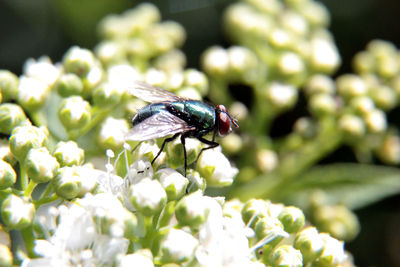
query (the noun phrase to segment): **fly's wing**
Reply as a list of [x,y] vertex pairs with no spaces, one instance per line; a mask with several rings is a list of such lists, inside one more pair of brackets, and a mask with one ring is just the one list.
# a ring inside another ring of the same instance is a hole
[[148,118],[140,123],[136,125],[129,131],[125,137],[126,140],[144,141],[147,140],[154,139],[174,134],[192,130],[195,130],[195,127],[189,126],[186,122],[170,113],[166,112],[159,112]]
[[131,94],[147,102],[152,102],[173,101],[180,101],[184,100],[184,99],[168,91],[148,84],[144,82],[138,81],[136,81],[133,87],[128,89]]

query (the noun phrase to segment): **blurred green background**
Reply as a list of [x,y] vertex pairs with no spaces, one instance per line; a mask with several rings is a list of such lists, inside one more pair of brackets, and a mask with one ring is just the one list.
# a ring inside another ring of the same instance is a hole
[[[46,54],[55,62],[60,61],[62,56],[70,46],[77,45],[91,49],[98,41],[96,26],[98,21],[108,13],[119,13],[143,1],[118,0],[0,0],[0,69],[7,69],[19,75],[26,59],[30,57],[37,58]],[[399,47],[400,41],[400,0],[323,0],[331,14],[331,29],[342,58],[342,65],[337,74],[352,72],[351,61],[356,52],[363,50],[368,42],[373,39],[389,40]],[[358,237],[345,247],[353,253],[357,266],[400,266],[400,235],[399,231],[400,221],[400,196],[395,196],[363,209],[356,211],[361,222],[362,230]],[[224,8],[233,1],[227,0],[166,0],[162,1],[148,1],[157,5],[161,11],[163,20],[174,20],[183,25],[187,32],[187,40],[183,48],[188,60],[188,67],[199,68],[200,55],[204,50],[212,45],[228,46],[230,41],[225,38],[221,28],[221,15]],[[323,162],[346,161],[353,161],[351,149],[341,148]],[[400,110],[395,110],[388,114],[390,120],[398,121]]]

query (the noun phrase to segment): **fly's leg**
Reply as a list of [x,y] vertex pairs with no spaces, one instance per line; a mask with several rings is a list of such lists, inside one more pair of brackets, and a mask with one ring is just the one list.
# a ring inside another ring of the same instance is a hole
[[198,137],[197,139],[203,143],[208,144],[206,145],[210,145],[208,147],[204,148],[201,149],[200,153],[199,153],[195,162],[197,162],[197,161],[202,153],[203,151],[214,148],[220,145],[216,142],[214,140],[215,134],[212,140],[212,141],[206,139],[202,137]]
[[165,146],[165,144],[174,140],[181,134],[179,133],[176,134],[169,138],[166,138],[163,143],[159,151],[154,159],[152,160],[151,164],[152,166],[155,161],[159,156],[163,150]]
[[185,144],[185,136],[183,135],[181,135],[181,142],[183,147],[184,157],[184,175],[186,178],[187,164],[187,156]]

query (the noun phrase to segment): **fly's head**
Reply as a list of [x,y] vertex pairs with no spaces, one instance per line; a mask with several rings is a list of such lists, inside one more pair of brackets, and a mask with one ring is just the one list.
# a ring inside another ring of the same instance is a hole
[[217,122],[216,123],[218,128],[218,132],[221,137],[225,136],[231,132],[232,131],[231,124],[233,124],[237,129],[239,126],[237,120],[231,117],[226,108],[224,105],[217,105],[215,111],[216,109],[216,118]]

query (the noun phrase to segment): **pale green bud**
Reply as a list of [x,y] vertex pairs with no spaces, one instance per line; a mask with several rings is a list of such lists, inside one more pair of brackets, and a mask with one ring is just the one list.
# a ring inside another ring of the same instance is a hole
[[244,204],[242,211],[243,221],[247,224],[251,220],[255,218],[261,218],[267,216],[269,216],[268,211],[268,204],[266,201],[257,199],[251,199]]
[[173,262],[175,263],[179,263],[183,262],[188,261],[194,257],[195,250],[199,243],[197,239],[190,234],[182,230],[178,229],[171,228],[166,235],[162,241],[161,240],[160,248],[162,255],[162,262],[169,263]]
[[255,7],[262,12],[267,14],[269,15],[276,14],[284,8],[283,3],[280,2],[282,1],[270,0],[266,1],[262,0],[246,0],[245,2],[249,3],[250,4]]
[[328,232],[336,238],[343,240],[352,240],[358,233],[360,229],[359,221],[354,213],[346,207],[342,205],[328,206],[323,205],[319,207],[315,210],[313,215],[316,225],[321,231]]
[[378,108],[382,109],[386,111],[394,108],[397,104],[398,103],[396,93],[393,89],[388,86],[383,85],[379,85],[381,86],[376,87],[371,90],[371,97]]
[[175,215],[180,225],[186,225],[193,229],[198,229],[199,226],[204,223],[208,216],[209,212],[208,208],[203,200],[202,191],[197,191],[185,196],[177,203],[175,211]]
[[78,47],[79,46],[73,46],[68,50],[64,56],[63,60],[63,64],[66,71],[66,72],[73,73],[79,76],[80,77],[85,77],[89,72],[92,67],[94,67],[95,63],[95,58],[93,54],[90,50]]
[[283,52],[279,57],[277,62],[277,66],[282,74],[286,76],[291,76],[298,75],[302,74],[305,70],[305,64],[302,59],[298,54],[291,52]]
[[284,12],[282,12],[280,16],[281,22],[284,28],[289,30],[289,31],[293,32],[297,35],[302,36],[304,36],[309,33],[310,29],[308,24],[304,17],[292,10],[287,10]]
[[323,251],[324,247],[324,243],[316,228],[314,227],[308,227],[297,233],[293,244],[294,248],[300,250],[302,254],[304,263],[306,264],[313,261],[321,255]]
[[296,102],[298,97],[298,93],[295,87],[288,85],[274,82],[265,88],[265,95],[269,102],[275,107],[279,109],[287,109],[292,107]]
[[0,266],[5,267],[9,267],[13,266],[13,256],[11,251],[10,248],[3,244],[0,244]]
[[400,99],[400,75],[398,76],[397,76],[392,79],[391,80],[389,84],[389,86],[393,88],[393,89],[396,93],[397,97],[397,99]]
[[186,178],[178,172],[173,169],[169,168],[164,168],[156,172],[156,179],[158,179],[165,190],[169,201],[174,200],[180,199],[185,193],[188,183],[188,179]]
[[206,187],[206,180],[196,171],[192,169],[188,169],[187,171],[187,175],[186,176],[189,182],[189,185],[186,189],[188,194],[191,193],[195,192],[199,190],[203,192],[205,191]]
[[17,76],[11,72],[7,70],[0,70],[0,91],[2,95],[3,101],[4,102],[6,102],[10,100],[15,100],[17,95],[18,95],[18,85],[19,81]]
[[283,209],[283,210],[279,215],[279,219],[282,223],[284,226],[284,230],[289,233],[294,233],[300,230],[305,224],[305,216],[301,209],[298,208],[293,206],[288,206]]
[[[176,138],[173,142],[169,142],[167,146],[166,152],[167,154],[167,161],[169,165],[173,168],[176,168],[183,165],[181,164],[184,162],[184,158],[183,149],[180,138]],[[201,149],[199,140],[190,138],[192,139],[186,139],[185,142],[186,151],[188,164],[196,160],[197,156]]]
[[337,82],[338,93],[346,99],[350,99],[354,97],[366,95],[367,91],[367,86],[364,80],[359,76],[352,74],[346,74],[337,78],[336,82]]
[[256,70],[258,66],[258,60],[256,55],[249,49],[245,47],[238,46],[234,46],[227,49],[229,60],[229,71],[230,71],[229,75],[236,81],[239,77],[246,82],[251,83],[256,81],[260,77],[256,77],[260,74]]
[[212,46],[214,47],[209,48],[203,53],[202,58],[202,69],[207,73],[212,76],[223,76],[227,75],[229,68],[230,60],[227,51],[221,47],[216,46]]
[[340,117],[338,122],[339,128],[345,135],[345,137],[352,138],[358,138],[365,135],[366,131],[366,129],[364,121],[359,117],[355,115],[350,114],[346,114]]
[[296,121],[293,128],[294,132],[299,134],[302,138],[306,138],[307,139],[311,138],[315,136],[317,130],[317,126],[315,121],[312,119],[308,117],[302,117],[297,120]]
[[326,37],[316,36],[311,39],[311,57],[309,63],[313,69],[319,72],[327,73],[329,74],[335,71],[339,67],[341,60],[338,50],[333,41]]
[[11,229],[15,229],[19,230],[23,229],[27,227],[32,223],[33,217],[35,213],[35,208],[33,204],[27,201],[22,198],[12,194],[11,194],[2,202],[1,209],[1,215],[2,219],[6,226]]
[[367,51],[363,51],[358,53],[354,56],[353,63],[354,69],[355,69],[357,73],[363,74],[366,73],[370,73],[374,71],[375,69],[375,60],[372,54]]
[[81,179],[82,179],[79,175],[79,174],[74,167],[63,167],[58,169],[56,176],[53,180],[53,182],[57,195],[65,199],[72,199],[76,197],[80,193],[82,184]]
[[181,72],[184,68],[186,64],[186,57],[184,53],[181,50],[177,49],[173,49],[156,58],[154,62],[154,67],[155,67],[166,72]]
[[375,105],[371,98],[367,96],[358,96],[360,97],[355,97],[351,99],[350,104],[351,108],[352,106],[356,112],[361,115],[364,115],[371,111],[375,109]]
[[275,245],[276,244],[284,237],[288,236],[288,234],[284,231],[284,227],[280,220],[278,218],[272,217],[264,217],[260,219],[259,219],[256,224],[254,228],[256,235],[258,238],[260,240],[268,236],[272,236],[274,238],[271,245]]
[[205,96],[208,92],[208,82],[207,78],[204,73],[194,69],[186,69],[184,73],[184,83],[186,86],[193,87],[199,92],[201,96]]
[[15,127],[20,126],[27,120],[26,116],[23,110],[19,105],[10,103],[5,103],[0,105],[0,133],[4,134],[9,135]]
[[295,40],[293,33],[292,33],[287,30],[283,29],[279,27],[274,27],[271,31],[268,36],[268,40],[271,45],[275,48],[280,49],[290,48]]
[[85,101],[82,97],[78,96],[72,96],[63,100],[58,110],[58,115],[61,122],[66,129],[74,129],[81,128],[89,122],[91,118],[91,108],[89,102]]
[[307,1],[309,0],[303,1],[302,0],[298,2],[303,2],[297,7],[300,7],[296,10],[302,15],[311,27],[325,27],[329,26],[330,22],[330,13],[326,7],[325,8],[324,4],[316,1]]
[[154,267],[154,265],[152,259],[140,253],[137,252],[132,254],[127,254],[120,257],[119,262],[119,267],[130,267],[134,266],[149,267]]
[[197,89],[193,87],[182,87],[177,93],[177,95],[183,98],[198,100],[202,100],[202,97]]
[[40,80],[47,84],[47,85],[52,86],[59,76],[61,70],[60,66],[55,66],[52,62],[49,57],[45,56],[42,56],[37,60],[30,58],[25,62],[23,67],[24,75],[30,77]]
[[47,143],[47,137],[43,130],[34,126],[21,126],[14,128],[11,135],[9,140],[10,146],[11,151],[17,159],[21,162],[23,161],[26,155],[31,148],[37,148],[41,147]]
[[16,160],[14,156],[11,152],[9,143],[7,139],[0,139],[0,159],[11,164],[12,166],[16,161]]
[[333,82],[332,78],[326,75],[320,74],[316,74],[312,76],[311,76],[304,88],[307,96],[311,96],[315,94],[321,94],[319,93],[328,94],[334,94],[336,90],[334,80]]
[[273,267],[302,267],[303,265],[303,261],[301,252],[298,250],[289,245],[282,245],[278,247],[271,253],[270,257],[270,261]]
[[225,152],[229,155],[230,154],[235,154],[239,152],[243,147],[243,141],[241,137],[238,134],[232,133],[230,134],[222,139],[221,139],[220,143],[222,147],[224,152]]
[[28,176],[36,183],[44,183],[50,181],[55,175],[59,167],[59,163],[57,161],[54,157],[50,155],[49,151],[44,147],[39,148],[34,148],[30,149],[25,159],[24,163],[27,169]]
[[22,76],[19,83],[18,90],[18,94],[17,99],[19,104],[23,107],[28,110],[33,110],[41,108],[44,104],[50,94],[50,87],[44,82],[35,78],[28,77]]
[[101,41],[95,48],[95,53],[98,59],[104,64],[108,66],[113,64],[117,64],[118,63],[123,62],[126,56],[125,54],[125,50],[122,43],[121,43],[117,41]]
[[343,242],[336,239],[332,237],[325,233],[321,233],[318,235],[320,235],[324,244],[324,248],[321,256],[316,260],[315,265],[315,266],[322,267],[330,267],[337,266],[345,261],[347,257],[346,257],[344,249],[344,245]]
[[184,28],[183,27],[183,26],[176,22],[172,21],[165,21],[160,24],[158,24],[162,26],[163,30],[168,38],[173,42],[174,47],[179,47],[183,45],[185,41],[186,37],[186,33]]
[[10,164],[0,159],[0,190],[6,189],[7,188],[13,185],[16,181],[16,174],[14,170]]
[[109,117],[101,124],[97,139],[101,146],[105,148],[118,149],[123,145],[125,141],[125,137],[128,132],[130,127],[128,123],[125,119],[117,119]]
[[229,108],[230,114],[234,114],[235,120],[236,118],[239,122],[244,120],[248,117],[249,113],[249,111],[247,107],[242,102],[236,101],[237,102],[233,102],[233,103]]
[[63,97],[68,97],[74,95],[79,95],[82,93],[83,89],[83,84],[81,80],[76,74],[72,73],[66,73],[61,76],[57,81],[55,85],[55,87],[59,95]]
[[258,169],[264,172],[269,172],[276,168],[278,164],[279,161],[277,153],[275,151],[266,149],[261,149],[256,151],[256,162]]
[[387,164],[389,164],[396,165],[400,163],[400,137],[396,135],[392,135],[390,134],[384,137],[384,139],[377,149],[376,153],[381,160]]
[[387,124],[386,115],[383,111],[378,109],[374,109],[364,115],[364,120],[368,130],[373,133],[382,132],[386,130],[387,128]]
[[81,165],[84,161],[84,150],[80,148],[79,148],[77,143],[73,141],[69,141],[65,142],[61,141],[62,142],[57,143],[53,154],[62,167],[66,166]]
[[328,94],[324,94],[320,93],[322,94],[316,94],[310,97],[309,103],[309,107],[311,112],[318,117],[325,116],[335,115],[338,109],[338,105],[333,95]]
[[[165,71],[165,73],[169,73],[165,82],[165,87],[169,90],[173,92],[175,92],[182,88],[184,85],[184,73],[180,71],[176,71],[172,72]],[[188,88],[192,88],[194,87],[190,87]],[[200,95],[199,92],[198,95]]]
[[115,105],[119,103],[121,99],[123,93],[117,86],[117,84],[113,83],[103,83],[94,89],[93,94],[93,104],[102,107],[106,107]]
[[159,213],[165,205],[167,200],[167,194],[162,186],[159,181],[148,178],[144,178],[139,182],[131,186],[129,194],[130,201],[136,209],[137,211],[142,213],[146,216],[150,217],[155,215]]

